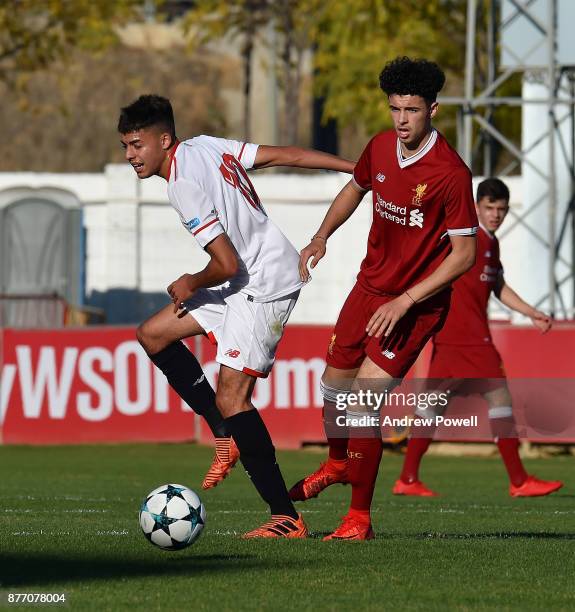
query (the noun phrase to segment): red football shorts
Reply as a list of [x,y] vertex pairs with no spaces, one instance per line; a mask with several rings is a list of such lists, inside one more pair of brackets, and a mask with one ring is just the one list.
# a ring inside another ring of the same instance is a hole
[[434,344],[428,378],[469,378],[473,379],[506,378],[502,359],[495,347],[491,344],[476,346],[453,345],[443,344]]
[[502,360],[497,350],[492,344],[473,346],[438,344],[434,344],[428,377],[427,388],[449,390],[456,395],[484,394],[499,388],[506,386],[506,377]]
[[367,293],[356,283],[343,305],[330,342],[326,359],[327,365],[340,369],[354,369],[359,367],[367,356],[384,371],[394,378],[404,377],[427,342],[443,325],[449,309],[450,291],[444,291],[419,304],[414,305],[399,321],[390,336],[377,338],[368,336],[366,329],[368,322],[378,307],[397,297],[388,295],[378,296]]

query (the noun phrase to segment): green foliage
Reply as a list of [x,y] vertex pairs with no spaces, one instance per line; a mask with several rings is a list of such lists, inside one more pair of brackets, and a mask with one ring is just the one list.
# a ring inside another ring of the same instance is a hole
[[235,37],[240,36],[245,38],[255,36],[261,27],[265,25],[269,18],[269,2],[265,0],[239,0],[235,2],[230,2],[226,0],[198,0],[195,5],[186,15],[183,20],[182,25],[185,33],[190,35],[190,41],[193,47],[228,36]]
[[[437,61],[454,81],[447,89],[454,89],[463,72],[466,6],[465,0],[349,0],[345,2],[326,2],[322,0],[285,0],[281,1],[247,0],[231,3],[224,0],[199,0],[185,19],[186,32],[193,31],[196,44],[230,35],[261,36],[263,27],[272,24],[282,39],[289,37],[295,49],[314,48],[315,92],[326,99],[324,119],[336,119],[341,127],[361,126],[371,133],[389,125],[385,108],[385,100],[378,87],[378,76],[385,63],[399,55],[423,57]],[[284,68],[292,65],[297,54],[283,53],[280,42],[278,57]],[[289,90],[289,84],[280,72],[279,83]]]
[[305,0],[308,12],[317,16],[313,36],[315,43],[316,88],[326,99],[324,119],[334,118],[342,126],[361,124],[371,133],[390,125],[385,108],[385,100],[378,86],[378,76],[386,62],[398,56],[405,55],[437,61],[448,75],[448,89],[450,77],[462,75],[465,44],[465,0],[429,0],[422,2],[415,0],[349,0],[344,3],[326,3],[321,0]]
[[57,60],[65,57],[70,48],[76,47],[92,51],[104,48],[116,40],[113,26],[134,15],[136,9],[141,3],[136,0],[4,0],[0,5],[0,80],[13,81],[19,75],[43,68]]

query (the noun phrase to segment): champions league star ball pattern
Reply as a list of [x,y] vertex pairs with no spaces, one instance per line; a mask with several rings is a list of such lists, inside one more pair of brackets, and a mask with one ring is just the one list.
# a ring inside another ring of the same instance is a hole
[[140,525],[147,539],[153,544],[165,550],[176,550],[184,548],[195,542],[203,530],[205,523],[205,508],[197,494],[192,490],[182,485],[174,484],[167,484],[157,488],[148,494],[141,505],[139,516]]

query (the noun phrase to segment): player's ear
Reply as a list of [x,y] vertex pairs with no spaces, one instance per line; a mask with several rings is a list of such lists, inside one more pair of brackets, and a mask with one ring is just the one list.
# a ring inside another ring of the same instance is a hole
[[430,118],[432,118],[436,115],[439,105],[440,104],[436,101],[430,104],[429,112]]
[[160,136],[160,140],[162,148],[162,149],[167,151],[171,147],[173,143],[173,140],[172,135],[166,132],[162,132]]

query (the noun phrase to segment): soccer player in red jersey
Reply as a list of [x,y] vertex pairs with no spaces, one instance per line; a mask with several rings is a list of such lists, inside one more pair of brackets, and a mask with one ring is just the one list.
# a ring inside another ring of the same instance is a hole
[[[450,310],[444,327],[434,336],[432,357],[428,377],[432,379],[491,379],[482,384],[481,394],[489,404],[489,420],[492,432],[509,476],[511,496],[518,497],[547,495],[561,488],[562,482],[540,480],[526,473],[518,452],[519,443],[512,412],[512,400],[506,383],[502,360],[493,343],[488,323],[487,306],[492,292],[509,308],[527,316],[543,334],[551,328],[550,318],[521,299],[505,281],[499,251],[499,243],[494,234],[504,221],[509,208],[509,189],[500,179],[490,178],[480,183],[477,190],[476,205],[480,226],[477,238],[477,256],[475,266],[454,283]],[[418,473],[421,460],[432,441],[434,427],[423,427],[412,432],[400,478],[394,485],[393,493],[398,495],[431,496],[437,495],[419,480]]]
[[451,283],[473,265],[475,258],[477,219],[474,207],[470,171],[442,135],[433,128],[432,121],[438,110],[436,98],[445,81],[445,75],[435,63],[402,57],[387,64],[380,75],[380,87],[387,96],[395,129],[376,134],[367,145],[355,168],[353,178],[336,197],[312,241],[301,253],[300,270],[303,279],[307,279],[309,259],[313,268],[324,255],[329,237],[357,208],[366,192],[372,191],[373,219],[368,239],[367,252],[354,286],[341,311],[328,349],[327,366],[322,379],[324,402],[324,424],[329,445],[329,458],[318,470],[292,487],[290,494],[293,500],[300,501],[314,497],[327,486],[337,482],[350,482],[352,487],[351,507],[340,526],[325,539],[365,540],[373,537],[370,508],[382,451],[380,428],[356,428],[348,439],[345,431],[334,432],[329,419],[342,395],[348,398],[347,417],[364,416],[363,411],[353,412],[349,393],[369,387],[389,388],[405,375],[430,337],[442,326],[449,307]]

